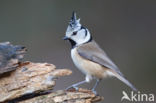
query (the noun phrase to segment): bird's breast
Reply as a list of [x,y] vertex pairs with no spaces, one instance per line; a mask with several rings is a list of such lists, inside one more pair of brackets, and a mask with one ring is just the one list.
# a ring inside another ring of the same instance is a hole
[[86,75],[94,76],[98,78],[102,78],[106,76],[107,74],[106,70],[108,69],[104,67],[99,64],[96,63],[84,58],[85,57],[80,56],[78,52],[77,53],[77,48],[73,48],[71,51],[71,56],[74,63],[78,69]]

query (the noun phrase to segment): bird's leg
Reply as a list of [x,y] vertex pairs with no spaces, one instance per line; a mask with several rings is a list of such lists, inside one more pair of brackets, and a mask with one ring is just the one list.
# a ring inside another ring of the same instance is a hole
[[83,81],[79,82],[68,87],[65,89],[67,90],[71,88],[75,88],[73,89],[78,90],[78,87],[76,87],[82,84],[86,83],[86,80]]
[[96,96],[97,94],[97,93],[95,89],[99,83],[100,81],[100,79],[96,79],[96,82],[92,89],[92,91]]

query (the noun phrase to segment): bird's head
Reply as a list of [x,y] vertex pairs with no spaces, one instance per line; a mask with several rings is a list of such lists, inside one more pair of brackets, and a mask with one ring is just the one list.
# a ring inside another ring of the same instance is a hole
[[76,14],[77,13],[73,12],[71,19],[67,28],[65,37],[62,39],[67,40],[69,40],[71,42],[72,46],[72,47],[80,45],[87,42],[91,41],[92,38],[90,33],[87,28],[83,27],[80,23],[80,19],[78,19],[76,18]]

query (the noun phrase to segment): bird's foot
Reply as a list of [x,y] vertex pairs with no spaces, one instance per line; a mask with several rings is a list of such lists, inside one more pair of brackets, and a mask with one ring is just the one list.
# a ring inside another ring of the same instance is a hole
[[97,96],[98,95],[96,91],[97,90],[92,89],[91,91]]
[[74,88],[77,92],[79,89],[77,86],[73,85],[72,85],[66,88],[66,90],[68,90],[72,88]]

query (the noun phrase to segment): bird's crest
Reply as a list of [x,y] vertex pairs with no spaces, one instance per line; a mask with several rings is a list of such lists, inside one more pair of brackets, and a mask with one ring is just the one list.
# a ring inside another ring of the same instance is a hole
[[71,19],[69,23],[70,27],[73,29],[77,27],[81,26],[80,21],[81,20],[76,18],[76,13],[74,12],[73,11]]

